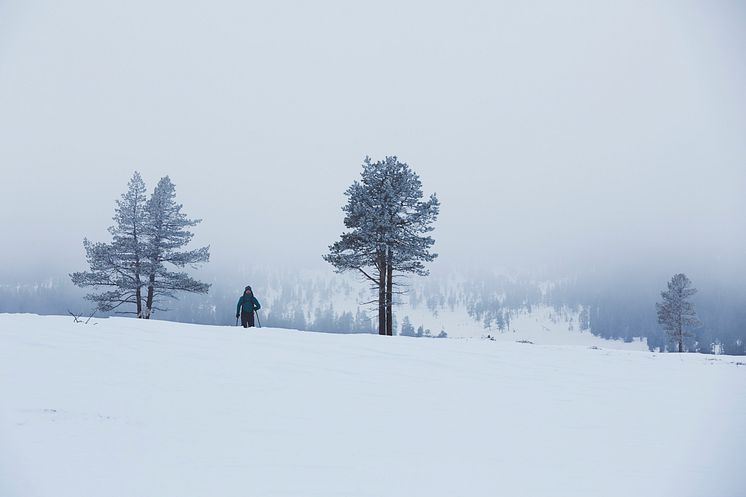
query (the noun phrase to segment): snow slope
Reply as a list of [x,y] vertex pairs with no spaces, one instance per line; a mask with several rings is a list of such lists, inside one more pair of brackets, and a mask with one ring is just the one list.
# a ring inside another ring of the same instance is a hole
[[[414,277],[408,280],[405,295],[395,295],[394,315],[395,327],[399,334],[403,320],[407,317],[415,328],[422,326],[434,335],[444,331],[452,338],[478,338],[490,335],[499,341],[503,340],[512,342],[526,340],[545,345],[593,345],[605,348],[648,351],[646,338],[625,342],[621,340],[610,340],[579,329],[579,309],[563,308],[559,310],[549,305],[540,303],[538,295],[531,304],[510,308],[510,330],[499,331],[495,325],[486,329],[482,317],[476,318],[468,312],[470,300],[505,299],[505,293],[499,281],[484,285],[489,287],[476,297],[474,291],[468,292],[463,288],[470,283],[467,278],[457,273],[435,277]],[[254,287],[263,306],[264,315],[293,313],[296,308],[302,309],[309,324],[316,318],[316,312],[325,309],[332,303],[335,315],[350,311],[354,317],[359,310],[366,311],[374,327],[378,325],[375,306],[362,304],[376,298],[368,283],[353,272],[338,274],[325,271],[305,271],[295,274],[274,273],[268,268],[256,275],[244,278],[248,282],[255,282]],[[523,283],[522,291],[529,292],[532,288],[545,294],[555,282]],[[178,310],[169,316],[179,316]],[[497,274],[494,278],[508,278]]]
[[746,445],[746,368],[733,357],[669,354],[469,339],[428,339],[311,333],[283,330],[201,326],[116,318],[75,325],[71,318],[0,314],[0,496],[9,497],[403,496],[684,496],[733,497],[745,495],[743,449]]
[[[442,309],[435,313],[430,312],[427,308],[408,309],[407,314],[414,323],[422,323],[436,335],[441,330],[446,330],[449,337],[470,338],[491,337],[497,341],[517,342],[521,340],[543,345],[574,345],[595,346],[607,349],[649,351],[646,338],[639,338],[629,342],[608,339],[594,335],[590,331],[570,330],[565,320],[558,320],[550,306],[534,305],[531,313],[524,311],[514,311],[511,315],[510,331],[499,331],[493,325],[492,329],[485,329],[483,325],[475,320],[463,309]],[[577,324],[577,311],[574,315]]]

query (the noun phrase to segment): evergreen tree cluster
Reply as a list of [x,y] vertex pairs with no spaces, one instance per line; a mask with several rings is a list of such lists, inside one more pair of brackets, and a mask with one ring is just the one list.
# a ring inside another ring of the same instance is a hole
[[340,313],[335,312],[333,305],[329,304],[324,307],[318,307],[314,310],[306,313],[298,303],[289,306],[274,300],[266,319],[266,326],[311,331],[337,333],[374,333],[372,320],[364,310],[360,309],[354,314],[350,311],[344,311]]
[[[432,230],[441,206],[435,194],[425,198],[419,176],[406,164],[391,156],[377,162],[365,157],[360,178],[346,190],[347,203],[343,206],[345,231],[323,257],[338,272],[355,271],[378,293],[373,301],[379,319],[376,327],[364,310],[336,312],[328,297],[340,290],[321,280],[295,287],[297,279],[280,279],[281,292],[266,303],[264,325],[308,330],[367,333],[377,329],[379,334],[394,335],[398,327],[393,310],[396,295],[408,292],[411,309],[424,305],[434,317],[446,310],[463,309],[486,328],[507,332],[518,315],[531,313],[536,305],[551,306],[550,319],[557,323],[564,318],[570,330],[587,331],[602,337],[630,341],[643,336],[652,350],[684,350],[708,353],[746,354],[746,306],[740,292],[710,292],[697,296],[685,274],[674,275],[653,311],[657,285],[634,274],[600,276],[589,271],[584,277],[547,281],[502,276],[483,271],[460,278],[418,280],[416,285],[401,285],[402,275],[428,276],[427,263],[434,261]],[[189,230],[201,221],[189,219],[175,199],[175,188],[169,177],[163,177],[149,196],[139,173],[135,172],[125,193],[116,202],[110,242],[83,241],[89,270],[69,274],[75,286],[97,290],[85,296],[103,313],[123,312],[149,319],[155,310],[166,311],[163,302],[182,292],[193,295],[175,304],[181,321],[227,324],[235,306],[234,290],[223,285],[217,295],[204,296],[212,286],[190,277],[183,269],[195,268],[209,260],[209,247],[186,250],[194,235]],[[66,305],[51,289],[36,286],[32,291],[0,287],[1,306],[9,310],[38,309],[28,302],[44,298],[44,311]],[[401,336],[432,336],[422,325],[416,329],[406,316],[401,325]],[[266,280],[261,288],[277,288],[278,281]],[[701,321],[695,315],[692,297],[696,300]],[[348,286],[342,290],[348,298],[353,290]],[[133,311],[121,311],[131,304]]]
[[420,325],[416,330],[410,321],[409,316],[405,316],[402,322],[400,336],[419,337],[446,338],[448,336],[445,330],[441,330],[437,335],[432,335],[431,330],[429,329],[425,329],[423,325]]
[[[303,275],[290,271],[252,269],[250,273],[212,275],[210,294],[186,294],[170,304],[168,312],[159,313],[159,319],[214,325],[235,325],[235,304],[245,284],[252,283],[263,306],[261,319],[262,325],[295,329],[320,329],[313,325],[314,317],[326,309],[331,301],[335,302],[335,327],[326,331],[346,333],[350,330],[339,317],[347,312],[356,318],[358,304],[364,300],[365,289],[357,289],[353,278],[339,278],[322,275]],[[578,331],[588,331],[600,337],[631,341],[641,337],[645,338],[651,350],[678,350],[676,345],[658,324],[654,302],[660,298],[654,281],[632,284],[627,281],[590,281],[578,279],[554,285],[551,291],[543,284],[545,295],[537,302],[531,301],[531,307],[541,304],[553,306],[555,319],[571,321]],[[701,324],[688,330],[693,336],[685,337],[684,350],[692,352],[746,355],[746,304],[743,293],[708,282],[692,298]],[[439,302],[438,312],[450,309],[450,301],[455,299],[457,311],[462,309],[466,312],[465,302],[475,302],[478,292],[466,293],[467,288],[482,288],[485,303],[506,295],[500,306],[512,319],[527,312],[528,306],[507,307],[506,302],[520,302],[522,297],[536,292],[520,286],[529,284],[527,279],[523,283],[497,284],[504,279],[485,275],[485,279],[497,285],[479,284],[480,280],[434,275],[426,279],[413,278],[407,298],[413,310],[427,308],[426,299]],[[64,315],[70,310],[78,314],[90,314],[79,307],[83,292],[68,279],[59,277],[33,282],[0,285],[0,312],[23,312]],[[293,320],[293,311],[296,307],[304,310],[306,327]],[[370,332],[377,332],[369,312],[362,312],[368,318]],[[403,319],[399,327],[399,335],[407,334]],[[351,302],[346,308],[337,303],[339,299]],[[518,293],[513,297],[507,288],[516,288]],[[496,323],[492,322],[492,331],[497,329]]]
[[[144,181],[139,173],[135,172],[128,184],[128,189],[116,202],[114,224],[108,229],[112,237],[112,242],[92,242],[86,238],[83,242],[89,271],[75,272],[70,275],[72,282],[79,287],[91,287],[104,290],[86,295],[101,312],[118,312],[134,314],[139,318],[149,319],[155,310],[167,310],[160,306],[165,299],[176,298],[176,292],[207,293],[211,285],[196,280],[185,272],[172,269],[196,268],[209,260],[209,246],[191,250],[182,250],[193,239],[193,233],[187,229],[202,221],[189,219],[175,199],[175,187],[168,176],[161,178],[151,195],[147,196]],[[117,311],[120,307],[127,304],[134,306],[134,311]]]

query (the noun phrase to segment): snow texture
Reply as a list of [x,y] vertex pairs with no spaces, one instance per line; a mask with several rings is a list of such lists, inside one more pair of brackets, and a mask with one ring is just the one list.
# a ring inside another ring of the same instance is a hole
[[426,339],[202,326],[119,318],[73,323],[72,318],[0,314],[0,496],[9,497],[371,496],[552,496],[742,496],[746,437],[746,367],[735,357],[611,350],[585,345],[561,346],[472,339]]

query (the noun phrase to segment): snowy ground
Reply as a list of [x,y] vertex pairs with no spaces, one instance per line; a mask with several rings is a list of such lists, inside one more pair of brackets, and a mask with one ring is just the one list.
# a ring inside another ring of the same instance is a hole
[[575,313],[575,325],[572,330],[568,329],[568,322],[558,318],[551,307],[536,305],[531,312],[516,312],[512,314],[510,329],[502,332],[494,327],[487,329],[480,323],[471,318],[464,309],[443,309],[434,314],[424,307],[413,309],[403,306],[413,323],[422,323],[436,335],[442,330],[446,330],[449,337],[476,338],[490,336],[495,340],[508,342],[529,341],[535,344],[548,345],[580,345],[601,347],[607,349],[649,351],[646,338],[639,338],[629,342],[618,340],[609,340],[592,334],[589,330],[581,331],[577,329],[577,313]]
[[271,329],[249,330],[114,318],[75,325],[70,317],[0,316],[0,497],[28,497],[389,496],[532,496],[681,496],[734,497],[746,495],[743,477],[746,466],[746,367],[743,358],[668,354],[591,348],[586,345],[560,346],[471,339],[427,339],[310,333]]

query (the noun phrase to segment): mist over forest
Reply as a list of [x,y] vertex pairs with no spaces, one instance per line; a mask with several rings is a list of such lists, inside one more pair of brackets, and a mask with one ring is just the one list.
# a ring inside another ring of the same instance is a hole
[[496,497],[744,496],[746,319],[746,2],[742,0],[626,0],[622,2],[470,0],[270,0],[126,0],[0,0],[0,497],[206,497],[283,496]]
[[[480,271],[437,271],[427,278],[411,278],[394,308],[397,333],[402,334],[402,322],[407,316],[415,329],[422,325],[415,317],[422,312],[435,315],[444,311],[455,311],[469,317],[473,331],[482,335],[510,332],[509,316],[530,313],[538,306],[552,308],[551,319],[564,322],[570,331],[592,333],[600,337],[630,341],[644,337],[650,350],[667,350],[671,345],[657,321],[655,307],[668,278],[662,275],[618,275],[614,278],[590,274],[551,280],[533,275],[516,276]],[[260,319],[263,326],[337,333],[375,333],[375,305],[364,305],[373,295],[367,284],[352,275],[338,275],[329,270],[302,271],[286,269],[254,269],[237,274],[205,277],[211,273],[204,269],[202,279],[212,285],[208,295],[184,295],[166,304],[167,311],[154,313],[153,319],[226,326],[235,325],[236,302],[245,284],[251,284],[262,305]],[[691,277],[699,291],[692,300],[702,323],[686,341],[688,351],[707,353],[746,354],[746,299],[736,282],[726,283],[695,274]],[[86,291],[72,285],[67,275],[58,275],[40,281],[0,285],[0,312],[14,312],[61,315],[71,312],[85,319],[93,312],[93,305],[83,299]],[[447,329],[431,329],[431,337],[444,331],[450,336],[458,336]],[[96,312],[97,317],[129,314]]]
[[411,292],[393,308],[399,332],[405,317],[437,336],[442,330],[434,312],[453,307],[475,332],[492,334],[514,314],[542,306],[578,331],[581,319],[592,333],[627,340],[643,336],[652,349],[664,346],[665,336],[656,320],[656,304],[672,275],[685,272],[699,292],[692,298],[701,323],[687,343],[688,350],[744,353],[746,293],[746,193],[746,64],[746,10],[738,2],[626,2],[612,5],[560,4],[385,2],[374,5],[215,2],[211,8],[176,8],[169,2],[95,3],[9,0],[0,4],[0,219],[5,241],[0,248],[1,312],[89,313],[85,292],[72,286],[67,275],[87,268],[82,241],[106,242],[114,207],[133,171],[140,171],[149,191],[166,174],[174,181],[177,200],[191,218],[204,220],[194,230],[193,247],[210,246],[210,262],[192,274],[212,286],[207,295],[182,295],[154,319],[234,325],[235,303],[246,283],[256,287],[266,325],[312,329],[365,331],[371,293],[355,276],[339,277],[320,259],[343,232],[344,191],[359,177],[362,160],[396,155],[420,175],[424,195],[436,194],[442,206],[432,234],[437,255],[429,279],[413,278]]

